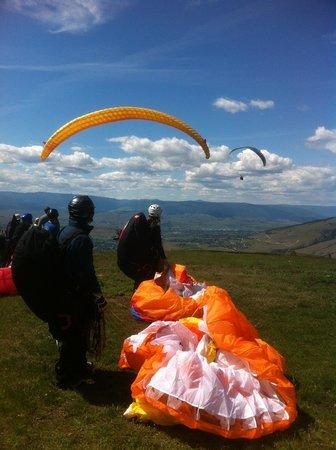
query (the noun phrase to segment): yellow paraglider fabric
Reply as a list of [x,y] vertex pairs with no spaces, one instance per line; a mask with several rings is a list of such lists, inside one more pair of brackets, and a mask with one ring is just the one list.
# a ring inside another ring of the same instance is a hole
[[95,111],[79,117],[67,123],[60,128],[49,138],[45,144],[40,159],[45,160],[56,147],[71,136],[81,131],[91,127],[100,125],[111,122],[134,119],[139,119],[153,121],[168,125],[178,129],[192,137],[202,148],[207,159],[210,157],[210,152],[205,139],[201,137],[199,133],[190,126],[181,120],[168,114],[153,109],[129,106],[131,107],[116,107]]
[[179,423],[170,416],[165,413],[154,407],[143,399],[141,400],[136,399],[128,408],[123,415],[128,419],[134,418],[142,422],[146,422],[151,421],[157,423],[155,424],[166,426],[175,425]]

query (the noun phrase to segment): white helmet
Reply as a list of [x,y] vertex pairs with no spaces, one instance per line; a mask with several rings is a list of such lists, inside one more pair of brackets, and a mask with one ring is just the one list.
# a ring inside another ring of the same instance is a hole
[[149,217],[157,218],[160,219],[162,212],[162,208],[157,204],[153,204],[148,207],[148,211]]

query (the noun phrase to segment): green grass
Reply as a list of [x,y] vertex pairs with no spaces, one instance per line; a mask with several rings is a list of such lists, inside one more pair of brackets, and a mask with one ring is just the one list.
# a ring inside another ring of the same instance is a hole
[[0,362],[0,448],[7,449],[244,449],[274,448],[281,449],[331,449],[336,447],[336,326],[336,266],[333,260],[309,257],[241,254],[203,251],[174,251],[169,254],[170,261],[186,263],[191,274],[198,279],[227,289],[239,308],[259,330],[261,337],[279,350],[285,357],[288,375],[296,384],[298,397],[299,417],[289,430],[255,441],[232,441],[181,426],[165,427],[128,421],[121,416],[131,401],[130,388],[134,375],[130,372],[118,371],[117,362],[123,339],[147,326],[132,319],[128,310],[132,283],[117,270],[114,253],[103,253],[96,255],[97,272],[110,303],[107,314],[108,347],[99,364],[98,383],[76,392],[59,390],[53,384],[53,367],[57,356],[56,347],[44,324],[33,316],[18,297],[1,297],[0,340],[1,355]]

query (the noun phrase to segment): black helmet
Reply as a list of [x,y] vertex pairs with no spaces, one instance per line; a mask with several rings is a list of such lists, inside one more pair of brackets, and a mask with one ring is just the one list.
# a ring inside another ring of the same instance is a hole
[[28,213],[24,213],[21,217],[21,219],[23,223],[32,224],[32,214]]
[[83,219],[87,221],[92,221],[94,214],[94,204],[92,200],[88,196],[84,195],[75,195],[69,203],[68,206],[69,215],[70,219],[78,220],[79,219]]

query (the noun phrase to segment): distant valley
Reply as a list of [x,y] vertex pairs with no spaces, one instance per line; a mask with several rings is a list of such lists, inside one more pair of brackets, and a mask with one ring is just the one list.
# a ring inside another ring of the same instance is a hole
[[[335,254],[336,220],[330,218],[336,216],[336,206],[276,205],[258,205],[243,203],[221,203],[198,201],[161,201],[157,199],[125,200],[91,196],[96,206],[95,227],[92,236],[99,250],[115,248],[116,244],[113,238],[116,230],[124,225],[132,214],[139,211],[145,211],[150,203],[160,203],[164,212],[162,220],[162,232],[166,248],[214,249],[219,250],[250,252],[281,253],[294,250],[302,254],[305,248],[314,254]],[[67,217],[67,204],[73,194],[0,192],[0,227],[4,227],[14,212],[31,212],[34,217],[41,215],[47,205],[58,209],[60,213],[61,223],[66,225]]]
[[269,230],[264,232],[250,235],[244,239],[236,241],[236,251],[255,253],[286,253],[307,254],[319,256],[326,256],[336,258],[336,217],[332,218],[319,220],[292,226]]

